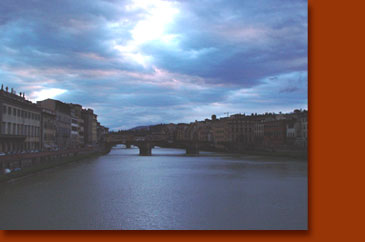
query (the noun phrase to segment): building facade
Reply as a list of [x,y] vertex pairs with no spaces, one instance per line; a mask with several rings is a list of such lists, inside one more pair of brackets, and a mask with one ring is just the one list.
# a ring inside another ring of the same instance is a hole
[[82,106],[78,104],[69,104],[70,108],[71,118],[71,143],[74,148],[76,148],[83,147],[85,142],[84,137],[84,121],[82,117]]
[[37,103],[40,107],[48,109],[55,112],[56,116],[56,143],[58,147],[59,150],[63,150],[68,149],[72,147],[71,136],[71,128],[72,130],[71,121],[71,112],[70,107],[69,105],[57,100],[51,99],[47,99],[42,101],[38,101]]
[[215,148],[220,149],[225,149],[227,148],[227,144],[231,142],[231,137],[228,122],[229,124],[229,118],[219,118],[221,119],[212,120],[211,126],[213,138],[213,141]]
[[82,109],[81,113],[83,121],[84,121],[84,141],[85,145],[93,145],[97,144],[97,115],[95,114],[94,113],[92,109]]
[[287,139],[286,126],[287,120],[283,119],[279,119],[281,120],[271,120],[265,121],[264,126],[264,145],[265,147],[275,149],[284,147],[287,143]]
[[56,114],[54,111],[47,109],[43,108],[42,110],[41,121],[41,141],[42,151],[52,151],[57,150],[56,135]]
[[184,123],[180,123],[176,125],[175,134],[176,132],[175,137],[175,141],[180,142],[178,141],[183,141],[187,140],[188,136],[187,134],[187,130],[189,125]]
[[0,153],[19,153],[27,151],[38,151],[41,147],[41,137],[40,139],[41,131],[41,110],[33,103],[25,99],[24,94],[20,93],[19,96],[12,88],[10,92],[7,87],[4,90],[3,86],[0,91],[0,106],[1,110],[0,119]]
[[100,144],[104,142],[104,138],[105,136],[109,131],[109,129],[103,126],[98,122],[97,123],[97,143]]

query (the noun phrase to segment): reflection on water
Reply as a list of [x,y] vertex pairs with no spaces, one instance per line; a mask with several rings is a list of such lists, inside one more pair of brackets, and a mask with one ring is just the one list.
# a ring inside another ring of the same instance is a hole
[[202,151],[199,156],[185,156],[185,150],[156,148],[151,157],[139,156],[136,148],[129,149],[115,148],[107,155],[93,159],[73,163],[15,180],[0,184],[0,229],[171,229],[307,229],[307,165],[306,161],[252,156],[235,156]]

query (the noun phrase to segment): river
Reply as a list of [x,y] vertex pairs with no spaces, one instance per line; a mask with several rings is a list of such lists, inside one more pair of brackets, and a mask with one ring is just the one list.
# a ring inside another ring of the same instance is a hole
[[210,152],[201,152],[199,156],[185,156],[185,150],[158,148],[152,149],[153,156],[139,156],[137,148],[126,149],[119,145],[106,155],[61,166],[9,181],[0,183],[0,230],[45,229],[72,229],[79,230],[100,229],[125,230],[146,229],[238,229],[307,229],[307,162],[286,158],[235,155]]

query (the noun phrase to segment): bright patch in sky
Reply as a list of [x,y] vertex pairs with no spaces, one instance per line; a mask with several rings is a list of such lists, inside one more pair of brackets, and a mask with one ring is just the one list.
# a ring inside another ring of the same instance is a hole
[[114,48],[120,51],[121,55],[145,67],[151,61],[151,57],[141,54],[139,50],[141,45],[148,42],[157,40],[165,44],[171,43],[176,37],[176,35],[167,33],[167,27],[174,19],[174,18],[179,12],[172,2],[156,0],[134,0],[132,4],[125,7],[129,11],[143,11],[142,19],[138,21],[132,30],[130,31],[132,38],[126,45],[121,45],[115,44]]
[[[145,3],[142,5],[136,4],[135,8],[143,8],[146,12],[146,16],[144,20],[139,21],[131,32],[133,39],[133,44],[139,45],[149,41],[162,39],[165,35],[166,28],[169,23],[173,21],[175,15],[179,12],[178,9],[174,8],[170,2],[156,1],[148,1],[150,4],[145,5]],[[146,1],[135,1],[139,3]]]
[[50,98],[54,98],[66,92],[67,92],[67,90],[56,88],[50,88],[48,89],[43,89],[39,91],[36,91],[30,94],[30,99],[35,102],[37,101],[44,100]]

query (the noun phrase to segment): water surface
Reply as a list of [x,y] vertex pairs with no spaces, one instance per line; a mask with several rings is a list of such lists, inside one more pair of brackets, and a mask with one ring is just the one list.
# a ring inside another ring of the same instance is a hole
[[203,151],[199,156],[185,156],[185,150],[157,148],[153,150],[153,157],[138,156],[138,148],[126,149],[119,147],[113,149],[108,155],[69,164],[0,184],[0,229],[147,229],[307,229],[307,162],[290,159],[253,156],[238,156]]

